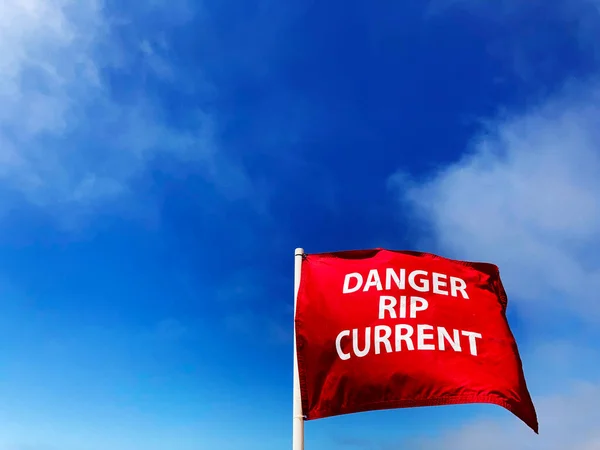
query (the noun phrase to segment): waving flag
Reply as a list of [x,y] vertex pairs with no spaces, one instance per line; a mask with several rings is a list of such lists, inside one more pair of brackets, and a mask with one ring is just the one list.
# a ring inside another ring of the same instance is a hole
[[457,261],[426,253],[376,250],[303,255],[295,316],[296,350],[302,413],[306,420],[356,412],[395,408],[473,403],[492,403],[508,409],[538,433],[538,424],[535,409],[528,391],[517,346],[506,319],[507,298],[500,277],[498,267],[492,264]]

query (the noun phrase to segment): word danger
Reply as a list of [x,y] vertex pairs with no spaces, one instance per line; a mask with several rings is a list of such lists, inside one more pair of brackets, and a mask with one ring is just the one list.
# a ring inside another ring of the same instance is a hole
[[384,290],[388,291],[395,287],[401,290],[406,289],[407,282],[409,287],[418,292],[431,292],[435,294],[448,295],[453,297],[457,297],[459,293],[465,299],[469,299],[466,289],[466,283],[462,278],[434,272],[430,273],[424,270],[412,270],[407,277],[406,269],[401,269],[397,270],[388,267],[382,277],[377,269],[373,269],[369,271],[366,281],[363,280],[363,276],[358,272],[346,274],[344,279],[343,292],[345,294],[356,292],[362,289],[363,292],[367,292],[372,288],[378,291]]

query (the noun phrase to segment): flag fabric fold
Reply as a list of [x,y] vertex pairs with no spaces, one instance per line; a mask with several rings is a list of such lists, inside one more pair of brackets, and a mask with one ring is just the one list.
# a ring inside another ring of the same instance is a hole
[[497,266],[492,264],[457,261],[426,253],[375,249],[304,255],[295,318],[297,354],[303,412],[307,420],[344,414],[383,409],[474,403],[492,403],[508,409],[537,433],[538,427],[536,412],[527,387],[517,346],[506,317],[507,299]]

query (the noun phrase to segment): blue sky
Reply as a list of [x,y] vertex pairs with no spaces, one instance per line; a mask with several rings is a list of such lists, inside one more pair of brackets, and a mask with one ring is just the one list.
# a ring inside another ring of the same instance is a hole
[[461,259],[485,260],[499,265],[509,297],[509,318],[521,349],[526,375],[541,420],[539,437],[500,407],[477,405],[371,412],[306,423],[306,450],[471,449],[593,450],[600,447],[596,405],[600,402],[600,262],[600,77],[600,4],[595,0],[496,1],[458,0],[356,2],[165,0],[123,3],[110,0],[7,0],[0,5],[0,389],[0,450],[114,450],[283,449],[291,445],[293,249],[300,246],[309,252],[376,247],[430,251]]

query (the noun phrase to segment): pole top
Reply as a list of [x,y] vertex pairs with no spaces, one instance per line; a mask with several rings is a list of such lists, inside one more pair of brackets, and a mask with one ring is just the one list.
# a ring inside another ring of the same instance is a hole
[[296,248],[295,251],[295,256],[299,256],[304,255],[304,249],[302,248]]

